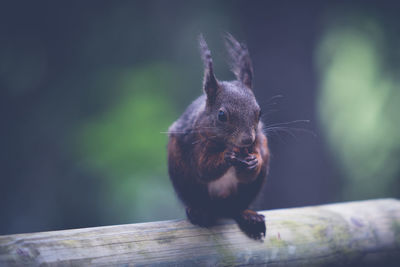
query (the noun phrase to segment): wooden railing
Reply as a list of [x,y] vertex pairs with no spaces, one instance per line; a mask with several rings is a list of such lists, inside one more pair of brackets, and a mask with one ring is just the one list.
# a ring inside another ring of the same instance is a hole
[[389,264],[400,266],[400,201],[393,199],[382,199],[299,208],[266,211],[262,212],[266,217],[267,233],[265,239],[256,241],[245,236],[233,221],[226,220],[211,228],[201,228],[192,225],[185,220],[166,221],[48,232],[0,236],[0,266],[19,266],[23,265],[34,266],[42,265],[59,266],[146,266],[150,265],[195,266],[228,266],[237,265],[300,266],[352,265],[356,263],[360,266],[368,265],[385,266]]

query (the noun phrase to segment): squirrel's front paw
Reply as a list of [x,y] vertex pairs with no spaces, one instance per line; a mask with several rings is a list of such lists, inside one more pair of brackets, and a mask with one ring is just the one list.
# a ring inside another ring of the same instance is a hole
[[244,167],[248,170],[252,170],[256,169],[258,164],[258,160],[256,156],[252,155],[250,155],[244,159],[243,162]]
[[236,165],[240,163],[240,161],[237,156],[235,152],[233,151],[227,151],[226,153],[225,151],[224,157],[225,161],[233,165]]
[[240,228],[245,234],[254,239],[260,239],[266,235],[266,227],[263,215],[251,210],[245,210],[235,218]]
[[233,152],[226,152],[225,155],[225,160],[230,163],[234,166],[237,166],[247,170],[251,171],[257,168],[258,164],[258,160],[256,156],[252,155],[248,155],[248,156],[244,158],[240,158]]

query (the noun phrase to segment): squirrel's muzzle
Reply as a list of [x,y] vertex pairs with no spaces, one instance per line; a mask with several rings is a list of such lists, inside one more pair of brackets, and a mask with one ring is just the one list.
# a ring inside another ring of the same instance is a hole
[[250,132],[252,133],[244,133],[240,134],[236,145],[240,147],[247,147],[253,144],[255,140],[255,131]]

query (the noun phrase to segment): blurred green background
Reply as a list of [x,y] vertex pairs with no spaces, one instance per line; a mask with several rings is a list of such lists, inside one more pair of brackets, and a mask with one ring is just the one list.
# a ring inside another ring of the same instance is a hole
[[[266,186],[254,205],[256,209],[280,208],[381,197],[400,197],[400,106],[399,75],[400,19],[397,12],[400,5],[393,1],[213,1],[3,1],[0,5],[0,167],[0,234],[38,231],[183,218],[183,207],[176,198],[167,176],[166,159],[167,128],[201,92],[202,66],[197,47],[197,35],[203,33],[212,51],[217,77],[222,80],[233,79],[225,60],[226,56],[221,36],[227,31],[248,44],[255,70],[255,93],[266,116],[265,125],[304,119],[311,120],[310,124],[292,123],[289,135],[284,131],[269,135],[272,154],[271,171]],[[306,133],[304,129],[313,131],[315,135]]]

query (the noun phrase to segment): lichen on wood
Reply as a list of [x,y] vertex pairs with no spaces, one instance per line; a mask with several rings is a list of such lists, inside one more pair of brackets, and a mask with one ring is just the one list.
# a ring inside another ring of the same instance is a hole
[[122,265],[133,266],[163,265],[184,266],[190,265],[213,266],[251,265],[320,266],[343,264],[387,264],[399,262],[400,258],[400,201],[393,199],[382,199],[299,208],[267,211],[261,212],[266,216],[267,234],[264,240],[253,240],[244,235],[233,221],[225,219],[212,228],[202,228],[192,225],[185,220],[180,220],[134,224],[48,232],[0,236],[0,266],[43,265],[54,266],[58,265],[102,266]]

